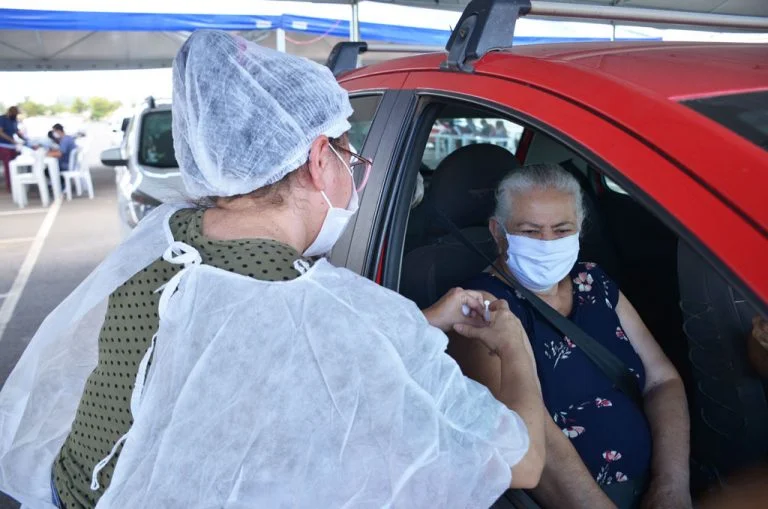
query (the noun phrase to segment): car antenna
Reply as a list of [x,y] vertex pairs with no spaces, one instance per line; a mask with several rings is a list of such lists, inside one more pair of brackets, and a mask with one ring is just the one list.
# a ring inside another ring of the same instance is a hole
[[456,27],[452,32],[445,49],[448,51],[448,57],[441,65],[441,69],[468,72],[474,72],[473,62],[481,58],[491,50],[512,47],[515,25],[519,17],[528,14],[531,9],[531,0],[472,0],[465,9]]

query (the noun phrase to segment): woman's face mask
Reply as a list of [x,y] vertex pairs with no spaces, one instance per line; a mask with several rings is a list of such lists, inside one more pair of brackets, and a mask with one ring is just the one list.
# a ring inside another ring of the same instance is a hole
[[508,268],[514,277],[525,287],[534,292],[540,292],[548,290],[555,286],[570,272],[577,260],[579,249],[579,234],[577,233],[554,240],[542,240],[519,235],[508,234],[502,224],[507,243],[506,262]]
[[572,194],[560,190],[548,188],[535,188],[524,192],[517,192],[511,199],[509,214],[515,219],[507,225],[499,218],[493,219],[500,227],[495,233],[496,240],[502,247],[506,240],[506,264],[513,276],[524,286],[533,292],[542,292],[551,289],[566,277],[576,262],[579,250],[579,227],[578,212]]
[[334,154],[338,157],[342,164],[350,174],[352,191],[349,203],[346,208],[342,208],[334,207],[332,203],[324,191],[320,191],[322,195],[329,207],[320,230],[314,241],[305,251],[303,255],[308,257],[324,255],[331,251],[335,244],[343,234],[347,227],[351,219],[357,211],[359,206],[359,199],[357,189],[355,185],[354,176],[350,166],[339,153],[331,143],[330,147]]

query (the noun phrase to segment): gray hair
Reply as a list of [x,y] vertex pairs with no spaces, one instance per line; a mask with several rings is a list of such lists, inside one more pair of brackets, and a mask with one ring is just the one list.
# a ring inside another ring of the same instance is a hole
[[543,189],[553,189],[567,193],[573,196],[576,209],[577,225],[580,230],[585,218],[582,189],[577,179],[558,164],[548,163],[527,165],[508,174],[500,183],[496,192],[496,207],[493,216],[502,221],[510,220],[512,205],[513,195],[517,193],[525,193],[536,188]]

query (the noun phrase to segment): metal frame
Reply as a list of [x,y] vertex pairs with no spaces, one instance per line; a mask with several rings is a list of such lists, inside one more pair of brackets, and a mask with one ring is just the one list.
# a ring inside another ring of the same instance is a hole
[[661,23],[702,27],[723,27],[737,29],[753,29],[768,30],[768,17],[756,17],[712,14],[625,7],[559,3],[542,1],[520,0],[472,0],[464,11],[446,46],[449,56],[442,65],[443,69],[473,72],[472,62],[476,61],[492,50],[512,47],[516,21],[519,17],[527,15],[545,17],[572,18],[583,20],[608,20],[614,27],[613,39],[615,39],[615,21],[657,24]]
[[529,15],[533,16],[571,18],[639,23],[685,25],[695,27],[723,28],[768,31],[768,17],[715,14],[711,13],[701,13],[655,9],[587,4],[560,3],[534,0],[530,2],[531,6]]

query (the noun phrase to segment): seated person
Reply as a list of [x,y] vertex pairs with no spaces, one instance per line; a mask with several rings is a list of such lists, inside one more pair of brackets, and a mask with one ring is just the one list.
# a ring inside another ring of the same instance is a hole
[[764,378],[768,378],[768,320],[756,315],[753,319],[753,327],[751,333],[748,338],[748,351],[750,362],[757,373]]
[[[646,508],[691,508],[689,488],[689,418],[682,380],[628,300],[604,271],[594,263],[577,263],[579,236],[584,216],[581,188],[575,178],[556,164],[529,165],[508,175],[498,186],[496,213],[488,224],[498,247],[497,266],[603,345],[636,374],[643,397],[643,409],[612,385],[611,380],[568,337],[564,337],[491,267],[471,281],[464,287],[482,291],[487,299],[505,299],[521,321],[531,341],[545,404],[552,418],[546,431],[547,457],[541,484],[531,493],[544,508],[609,507],[638,507],[641,500]],[[467,375],[486,385],[497,396],[506,389],[499,385],[499,362],[477,343],[454,335],[449,350]]]
[[69,161],[71,153],[77,146],[73,137],[66,134],[62,125],[57,123],[53,126],[52,131],[53,137],[58,145],[60,147],[56,150],[50,150],[47,154],[51,157],[55,157],[59,159],[59,167],[61,171],[69,171]]

